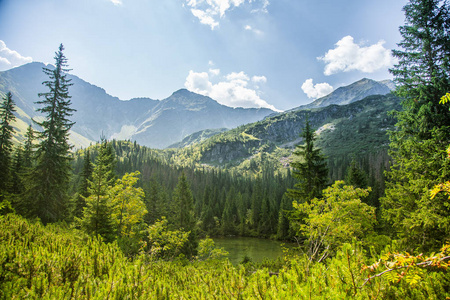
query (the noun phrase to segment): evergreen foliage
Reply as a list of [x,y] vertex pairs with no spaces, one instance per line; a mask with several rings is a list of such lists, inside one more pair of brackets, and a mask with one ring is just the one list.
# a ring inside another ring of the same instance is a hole
[[83,212],[83,208],[87,205],[85,200],[89,195],[89,181],[92,181],[93,166],[90,157],[90,152],[88,148],[84,152],[84,161],[83,168],[80,174],[80,180],[77,193],[75,196],[75,201],[72,213],[72,216],[76,218],[81,218]]
[[405,15],[405,24],[399,28],[403,40],[398,44],[403,50],[393,50],[393,54],[399,61],[391,71],[398,86],[396,92],[401,97],[404,110],[398,114],[399,125],[402,129],[399,134],[416,137],[421,140],[431,139],[432,130],[444,126],[450,126],[450,113],[447,106],[439,105],[439,100],[450,89],[450,60],[449,56],[450,50],[450,6],[447,1],[437,0],[412,0],[404,7]]
[[10,180],[10,191],[12,195],[18,195],[23,192],[24,188],[24,184],[22,179],[24,171],[23,160],[23,151],[21,146],[20,146],[16,148],[13,158]]
[[110,195],[109,191],[113,183],[111,172],[112,167],[110,166],[111,160],[111,155],[108,150],[109,146],[107,141],[103,140],[99,147],[95,165],[92,174],[92,181],[88,181],[89,185],[88,190],[89,196],[85,200],[86,205],[83,210],[83,215],[81,221],[82,228],[88,233],[97,237],[99,236],[103,237],[106,241],[113,241],[115,238],[114,222],[112,216],[113,210],[111,203]]
[[398,130],[390,133],[390,154],[393,159],[393,165],[387,174],[386,195],[382,200],[383,215],[408,248],[438,249],[449,234],[449,214],[445,199],[440,196],[430,201],[428,192],[433,186],[450,178],[450,170],[445,159],[445,150],[450,142],[450,117],[449,104],[440,104],[440,99],[450,88],[450,21],[450,7],[447,1],[429,0],[411,0],[404,8],[406,19],[405,25],[399,28],[403,39],[398,45],[404,50],[394,50],[394,54],[400,62],[391,70],[398,85],[397,93],[402,99],[403,111],[396,112]]
[[[267,162],[257,175],[244,174],[228,169],[209,168],[204,166],[179,167],[167,157],[165,152],[151,149],[126,141],[113,141],[109,143],[114,150],[117,163],[117,175],[120,177],[129,172],[139,171],[141,180],[136,185],[144,189],[145,195],[145,203],[148,213],[144,217],[146,223],[150,225],[163,216],[167,218],[170,225],[177,224],[179,219],[174,192],[183,171],[189,184],[193,199],[194,223],[198,223],[199,235],[224,235],[237,234],[245,236],[262,236],[269,237],[277,233],[279,211],[281,200],[287,188],[294,184],[289,171],[278,172],[272,163]],[[81,170],[74,175],[80,177],[84,162],[83,155],[79,151],[80,155],[75,155],[73,163],[73,170]],[[230,208],[230,213],[225,226],[223,223],[224,211],[226,207]],[[90,147],[91,158],[98,156],[96,147]],[[255,217],[265,211],[265,218]],[[252,223],[252,215],[257,219],[257,223]]]
[[68,217],[68,195],[67,193],[71,174],[70,169],[70,158],[69,151],[71,147],[68,142],[69,132],[74,123],[68,120],[74,110],[70,108],[71,102],[68,90],[71,85],[70,80],[65,72],[71,71],[67,68],[67,60],[63,53],[64,48],[61,43],[58,50],[55,54],[55,69],[44,68],[43,71],[49,77],[48,81],[43,82],[43,85],[47,87],[49,91],[38,95],[44,99],[36,102],[43,106],[36,111],[43,113],[45,118],[42,122],[34,121],[43,130],[37,134],[40,141],[36,151],[36,163],[28,177],[26,196],[28,215],[39,217],[44,223],[53,222],[64,219]]
[[198,243],[197,238],[197,231],[195,219],[194,214],[194,201],[192,193],[186,178],[186,176],[183,172],[180,177],[177,185],[174,192],[174,200],[176,212],[175,218],[175,223],[177,227],[184,231],[189,232],[188,237],[188,241],[184,245],[183,253],[189,256],[196,255]]
[[29,125],[26,132],[24,145],[23,156],[23,165],[25,169],[30,170],[33,165],[33,153],[34,149],[33,147],[35,139],[34,135],[34,131],[31,125]]
[[10,182],[10,174],[12,166],[11,161],[12,157],[13,145],[12,136],[13,138],[14,128],[12,127],[12,123],[16,118],[14,114],[15,110],[15,104],[12,98],[11,92],[8,92],[2,100],[0,107],[0,200],[2,199],[4,194],[8,192],[8,186]]
[[353,160],[348,168],[347,173],[345,180],[346,183],[353,186],[357,188],[363,188],[363,189],[368,187],[368,183],[367,176],[364,172],[364,171],[359,168],[355,160]]
[[304,145],[298,145],[293,153],[294,157],[291,166],[294,168],[293,175],[298,181],[295,186],[295,189],[288,189],[288,196],[293,199],[303,202],[307,202],[316,197],[320,197],[322,191],[326,186],[328,182],[328,170],[325,158],[321,152],[321,150],[315,147],[315,134],[310,124],[309,120],[307,120],[303,131],[301,135],[304,141]]

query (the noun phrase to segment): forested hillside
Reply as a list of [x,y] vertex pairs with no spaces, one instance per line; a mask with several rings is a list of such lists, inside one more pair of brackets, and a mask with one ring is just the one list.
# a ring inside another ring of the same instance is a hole
[[[141,172],[139,184],[144,190],[146,195],[145,202],[148,212],[148,222],[152,223],[164,216],[170,221],[176,204],[173,200],[173,193],[181,175],[185,174],[193,194],[194,206],[194,213],[203,235],[242,235],[273,237],[277,235],[280,207],[286,189],[293,186],[293,180],[290,175],[290,169],[278,169],[270,161],[264,160],[258,167],[259,172],[245,173],[203,165],[188,165],[182,166],[173,162],[172,158],[163,150],[153,150],[128,141],[113,141],[109,144],[114,153],[116,164],[115,169],[118,177],[137,170]],[[97,147],[92,147],[85,151],[78,151],[73,162],[74,175],[73,189],[74,193],[83,179],[82,174],[88,150],[92,162],[98,157]]]
[[359,101],[346,105],[333,105],[323,108],[294,111],[267,118],[258,122],[242,126],[223,133],[217,134],[206,140],[191,145],[173,152],[167,150],[175,163],[186,166],[194,164],[204,164],[224,167],[242,174],[245,173],[256,174],[261,171],[264,163],[270,163],[278,170],[285,170],[291,160],[292,149],[298,144],[303,143],[300,137],[305,125],[305,121],[308,117],[312,127],[317,133],[317,144],[323,151],[327,158],[329,168],[330,182],[344,179],[352,160],[365,172],[377,198],[382,194],[384,183],[383,172],[389,167],[389,158],[387,154],[389,142],[388,131],[393,130],[396,120],[388,112],[401,109],[399,98],[391,94],[385,96],[371,96]]

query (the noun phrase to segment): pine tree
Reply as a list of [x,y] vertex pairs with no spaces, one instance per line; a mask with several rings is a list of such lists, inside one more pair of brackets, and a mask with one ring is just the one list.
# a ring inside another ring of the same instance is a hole
[[302,202],[308,201],[321,195],[322,191],[326,186],[328,181],[328,170],[326,160],[320,149],[316,148],[314,144],[315,139],[315,134],[307,118],[303,131],[300,136],[304,139],[304,145],[298,145],[293,154],[293,161],[291,165],[293,168],[293,177],[299,181],[295,184],[295,189],[289,189],[287,193],[288,196],[293,199]]
[[72,213],[74,217],[81,218],[83,212],[83,208],[87,205],[86,204],[85,198],[89,196],[89,181],[92,181],[92,176],[93,168],[92,163],[90,157],[90,153],[89,149],[84,151],[84,159],[83,168],[80,175],[81,179],[75,201],[73,211]]
[[402,100],[403,111],[397,113],[400,130],[398,135],[406,137],[413,136],[421,140],[430,139],[432,135],[432,129],[450,125],[450,114],[448,105],[440,105],[439,100],[450,88],[450,6],[448,1],[436,0],[412,0],[404,7],[406,23],[399,30],[403,40],[397,45],[404,50],[393,50],[393,54],[398,59],[398,63],[391,71],[398,87],[396,92]]
[[185,231],[189,231],[188,242],[184,245],[183,253],[189,256],[195,255],[196,254],[198,242],[197,241],[197,234],[195,226],[194,209],[194,202],[192,193],[184,172],[183,171],[179,178],[178,183],[174,191],[174,200],[176,207],[177,214],[176,215],[176,222],[177,228]]
[[195,222],[194,217],[193,205],[194,203],[192,194],[184,172],[183,172],[179,178],[179,180],[174,192],[174,197],[175,203],[177,207],[177,220],[176,224],[181,228],[186,231],[191,230],[194,226]]
[[70,80],[65,72],[71,71],[67,68],[67,60],[63,53],[64,48],[61,43],[58,50],[55,54],[55,69],[43,68],[44,73],[50,78],[42,84],[48,88],[48,92],[39,94],[43,99],[35,103],[44,105],[36,111],[43,113],[45,118],[42,122],[35,121],[36,124],[42,128],[42,132],[39,132],[38,137],[40,140],[36,153],[36,163],[31,172],[29,178],[26,195],[29,213],[32,216],[37,216],[45,223],[57,221],[67,218],[68,214],[68,191],[70,176],[70,157],[69,152],[71,148],[68,141],[69,135],[69,131],[74,123],[68,119],[74,110],[70,108],[71,102],[68,90],[71,85]]
[[33,163],[33,151],[34,135],[34,131],[31,125],[29,125],[26,132],[23,153],[23,167],[29,169],[32,167]]
[[277,238],[282,240],[287,239],[291,237],[290,230],[289,218],[288,217],[289,213],[292,209],[292,199],[291,199],[285,195],[284,195],[280,206],[278,223],[277,234]]
[[103,140],[99,146],[98,154],[92,175],[92,181],[88,180],[89,186],[88,188],[89,196],[85,199],[86,205],[83,210],[83,215],[81,221],[82,227],[86,232],[95,236],[102,236],[107,241],[109,242],[115,239],[114,222],[112,215],[112,205],[109,192],[114,181],[111,178],[111,171],[112,167],[110,165],[111,159],[111,155],[108,149],[109,148],[107,140]]
[[390,134],[390,154],[393,159],[393,164],[387,173],[386,196],[381,199],[384,219],[388,221],[407,247],[412,248],[420,247],[426,249],[441,246],[444,240],[450,233],[450,215],[446,199],[440,195],[430,201],[429,191],[433,186],[450,178],[450,173],[445,150],[450,142],[450,117],[449,104],[439,104],[439,100],[450,88],[450,8],[448,2],[436,0],[411,0],[404,8],[406,19],[405,25],[399,28],[403,40],[398,44],[403,50],[392,51],[400,62],[391,70],[398,86],[397,93],[402,99],[403,112],[396,112],[398,130]]
[[11,158],[13,147],[12,137],[13,137],[14,130],[11,124],[15,119],[15,104],[12,98],[12,95],[9,91],[4,98],[0,108],[0,174],[0,200],[2,195],[7,192],[10,180],[11,162]]
[[11,179],[10,192],[13,194],[18,195],[24,192],[24,186],[23,182],[22,177],[24,171],[23,164],[23,151],[21,147],[17,147],[13,160],[12,166]]
[[367,176],[364,172],[364,171],[360,169],[357,165],[355,160],[352,160],[352,161],[350,165],[347,170],[347,174],[345,180],[346,184],[354,186],[356,188],[361,188],[363,189],[368,187],[368,183]]

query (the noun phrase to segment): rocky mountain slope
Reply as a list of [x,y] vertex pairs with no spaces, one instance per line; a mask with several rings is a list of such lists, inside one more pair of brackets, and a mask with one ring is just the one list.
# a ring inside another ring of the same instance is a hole
[[[204,129],[233,128],[243,124],[260,120],[274,112],[268,109],[254,109],[232,108],[220,104],[211,98],[196,94],[183,89],[162,100],[155,100],[148,98],[140,98],[123,101],[106,93],[103,89],[89,83],[74,75],[68,75],[74,85],[69,88],[69,93],[72,97],[72,108],[78,110],[72,115],[72,120],[76,122],[72,129],[71,142],[77,146],[87,146],[90,142],[98,140],[102,135],[107,138],[130,139],[150,147],[163,148],[180,141],[186,136]],[[38,107],[34,102],[38,100],[38,93],[47,91],[41,83],[48,79],[42,71],[44,64],[35,62],[9,70],[0,73],[0,96],[2,97],[10,90],[18,109],[17,115],[19,120],[14,125],[19,133],[16,139],[20,140],[32,118],[40,118],[39,114],[35,111]]]
[[343,105],[349,104],[363,99],[366,97],[373,95],[385,95],[391,92],[395,87],[394,83],[390,80],[378,81],[371,80],[371,79],[364,78],[347,86],[341,87],[338,88],[331,93],[312,102],[312,103],[305,105],[292,109],[292,111],[303,109],[325,107],[332,104]]

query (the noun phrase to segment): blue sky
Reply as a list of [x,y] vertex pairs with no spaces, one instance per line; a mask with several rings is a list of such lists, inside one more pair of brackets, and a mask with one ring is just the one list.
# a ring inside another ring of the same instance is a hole
[[403,8],[407,0],[170,0],[0,0],[0,72],[30,61],[52,63],[54,54],[60,43],[64,44],[72,73],[91,83],[103,88],[110,94],[124,100],[136,97],[165,98],[182,87],[206,95],[228,106],[263,107],[284,110],[308,103],[343,85],[347,85],[364,77],[379,80],[392,78],[388,71],[394,62],[390,52],[400,40],[398,29],[404,22]]

